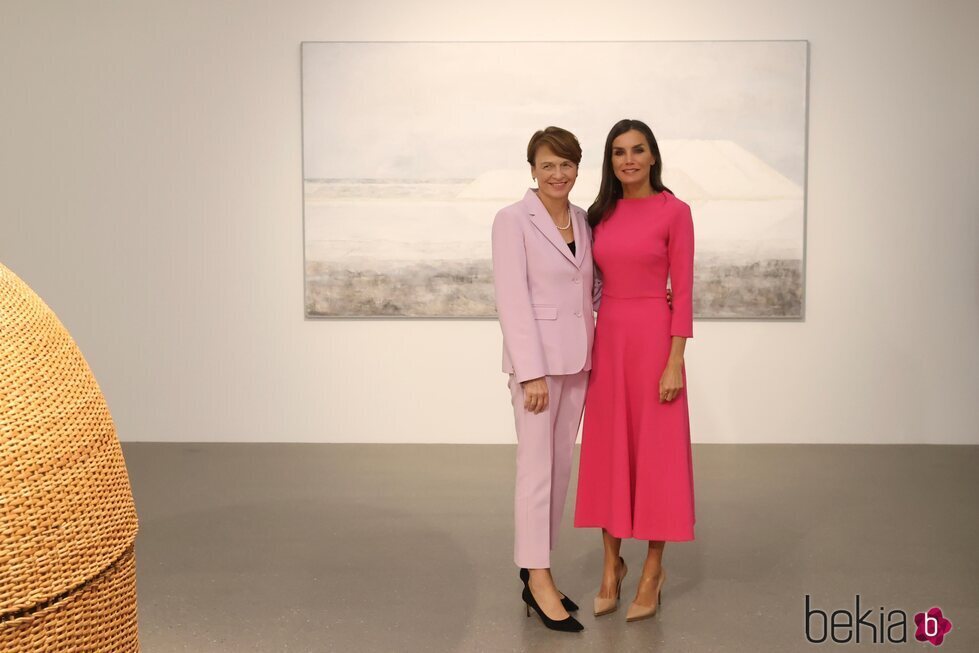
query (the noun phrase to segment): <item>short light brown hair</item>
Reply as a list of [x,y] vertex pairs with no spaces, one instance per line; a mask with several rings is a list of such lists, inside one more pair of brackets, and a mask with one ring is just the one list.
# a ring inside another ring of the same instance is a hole
[[527,150],[527,159],[530,164],[535,166],[536,152],[543,145],[549,146],[558,156],[572,161],[578,166],[582,157],[582,151],[577,138],[570,131],[554,126],[550,126],[542,130],[537,131],[530,139]]

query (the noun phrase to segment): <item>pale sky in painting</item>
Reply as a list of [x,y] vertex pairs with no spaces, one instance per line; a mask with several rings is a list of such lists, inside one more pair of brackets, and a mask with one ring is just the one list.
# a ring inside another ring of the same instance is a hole
[[733,141],[800,186],[804,178],[805,132],[806,43],[799,41],[778,42],[491,43],[304,43],[303,53],[304,178],[447,179],[473,178],[492,169],[511,169],[524,165],[526,142],[533,131],[553,123],[571,130],[580,138],[587,167],[598,167],[607,130],[621,117],[639,118],[651,125],[658,139],[700,139]]

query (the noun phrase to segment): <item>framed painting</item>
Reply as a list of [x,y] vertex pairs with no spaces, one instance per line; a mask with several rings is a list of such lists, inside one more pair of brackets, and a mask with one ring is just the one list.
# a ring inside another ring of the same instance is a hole
[[305,311],[308,318],[366,317],[495,318],[490,251],[491,222],[499,209],[520,199],[532,184],[525,145],[535,131],[554,124],[576,133],[585,151],[571,201],[587,209],[598,191],[603,144],[609,128],[621,118],[638,118],[651,126],[661,147],[664,183],[692,208],[696,235],[694,310],[697,318],[800,318],[804,317],[808,46],[806,41],[728,42],[307,42],[302,44]]

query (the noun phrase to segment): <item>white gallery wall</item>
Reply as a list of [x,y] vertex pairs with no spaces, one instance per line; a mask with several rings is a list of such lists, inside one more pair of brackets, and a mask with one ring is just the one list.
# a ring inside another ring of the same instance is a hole
[[[158,441],[514,442],[506,378],[499,370],[501,338],[497,322],[474,320],[304,320],[299,43],[305,40],[717,40],[802,39],[810,41],[810,82],[806,310],[805,321],[697,321],[687,357],[693,439],[697,442],[979,443],[979,39],[979,4],[973,0],[776,0],[653,2],[646,0],[559,3],[426,1],[89,1],[1,0],[0,13],[0,260],[30,284],[55,311],[75,337],[107,396],[122,439]],[[527,61],[544,76],[575,61]],[[599,89],[613,105],[628,88]],[[636,84],[656,61],[636,61]]]

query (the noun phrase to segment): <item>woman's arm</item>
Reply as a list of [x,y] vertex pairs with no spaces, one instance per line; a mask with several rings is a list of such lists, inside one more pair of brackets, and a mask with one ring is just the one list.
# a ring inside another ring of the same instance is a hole
[[686,338],[673,335],[671,343],[671,351],[665,368],[659,383],[659,397],[660,403],[673,401],[683,387],[683,369]]
[[692,338],[692,301],[694,258],[694,235],[692,218],[689,208],[684,205],[681,211],[674,215],[670,224],[668,246],[669,273],[672,292],[672,304],[671,335]]
[[492,251],[495,299],[506,350],[514,367],[515,380],[520,383],[547,375],[546,361],[533,312],[527,276],[527,261],[523,234],[516,216],[500,211],[494,221],[492,231]]
[[598,267],[596,265],[593,269],[593,289],[592,293],[593,297],[593,309],[596,313],[598,311],[601,303],[603,282],[601,273]]
[[659,398],[661,403],[673,401],[683,387],[683,378],[682,374],[686,339],[692,337],[692,294],[693,284],[694,238],[692,218],[688,207],[684,206],[682,211],[673,217],[670,225],[668,249],[671,288],[673,293],[671,324],[671,351],[659,384]]

